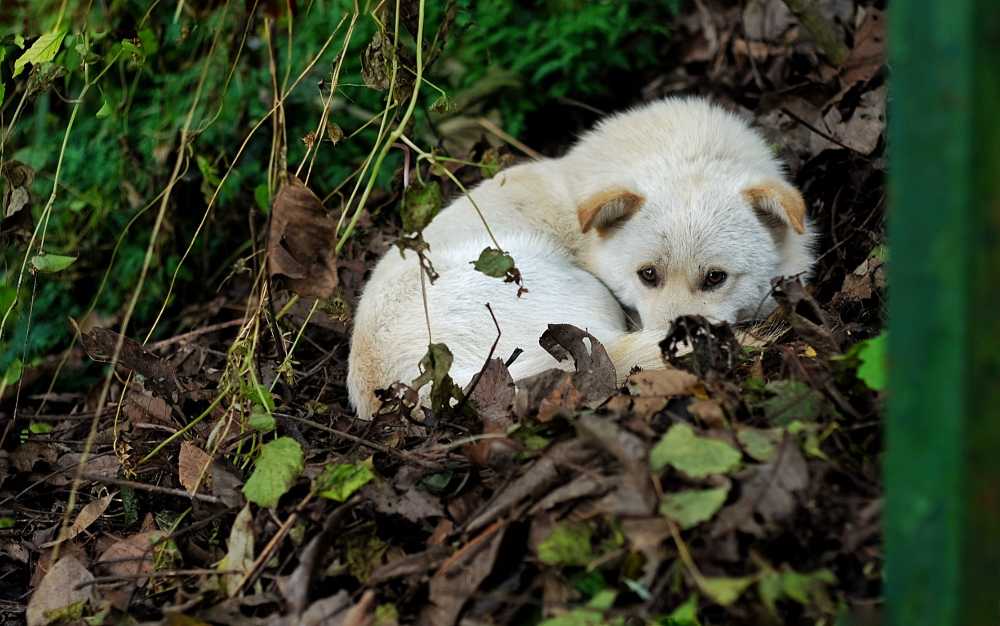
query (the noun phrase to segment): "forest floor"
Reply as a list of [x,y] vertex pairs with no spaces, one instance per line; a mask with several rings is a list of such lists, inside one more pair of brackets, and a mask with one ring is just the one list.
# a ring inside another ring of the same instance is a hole
[[[638,100],[674,94],[706,94],[748,117],[780,148],[819,233],[819,261],[812,279],[791,278],[774,283],[783,335],[762,349],[740,349],[729,328],[686,317],[663,339],[667,370],[634,373],[622,389],[600,348],[588,354],[578,329],[554,326],[544,340],[556,355],[576,360],[576,373],[554,371],[515,389],[501,359],[490,361],[460,409],[415,418],[410,387],[395,386],[372,423],[353,419],[344,386],[351,312],[371,266],[403,233],[398,215],[379,209],[399,202],[401,190],[374,193],[358,228],[324,278],[338,288],[336,306],[310,298],[310,289],[285,280],[248,324],[246,300],[252,281],[239,273],[220,291],[182,311],[190,331],[146,345],[125,338],[106,408],[97,413],[100,382],[88,393],[46,392],[44,376],[3,400],[6,447],[0,453],[0,621],[198,624],[363,624],[730,625],[879,623],[883,570],[880,467],[883,364],[886,67],[883,11],[854,1],[822,3],[835,40],[821,48],[780,2],[751,3],[749,8],[695,1],[679,18],[659,73],[632,87]],[[531,115],[520,141],[545,154],[557,153],[599,114],[563,98]],[[277,198],[270,234],[312,232],[292,254],[318,258],[326,216],[312,211],[314,196],[303,187]],[[120,337],[111,330],[89,328],[82,347],[91,359],[107,361]],[[252,360],[251,384],[225,377],[234,358]],[[294,360],[265,320],[289,322]],[[450,171],[466,185],[481,179],[484,168],[456,165]],[[696,347],[693,356],[671,357],[671,348],[684,340]],[[217,391],[242,384],[239,408]],[[487,143],[469,146],[471,161],[482,161]],[[430,385],[447,385],[443,371],[432,371]],[[458,193],[450,179],[439,177],[446,196]],[[501,157],[524,158],[516,147],[507,146]]]

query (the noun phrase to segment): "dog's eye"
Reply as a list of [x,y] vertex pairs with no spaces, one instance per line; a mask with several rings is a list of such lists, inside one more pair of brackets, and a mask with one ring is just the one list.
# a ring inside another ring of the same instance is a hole
[[637,273],[643,283],[649,286],[655,286],[658,282],[658,273],[655,267],[651,266],[647,266],[640,269]]
[[704,278],[702,288],[706,290],[715,288],[721,285],[727,280],[728,276],[726,272],[721,270],[714,269],[707,272]]

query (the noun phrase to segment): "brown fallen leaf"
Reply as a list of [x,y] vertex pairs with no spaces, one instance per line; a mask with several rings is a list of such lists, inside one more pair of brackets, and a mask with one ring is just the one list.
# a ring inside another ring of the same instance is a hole
[[209,469],[212,463],[212,457],[189,441],[184,441],[181,445],[178,461],[178,480],[188,493],[194,495],[200,487],[210,486],[212,473]]
[[105,328],[96,327],[81,335],[81,344],[92,360],[99,362],[108,363],[112,361],[118,341],[122,342],[117,362],[118,366],[132,370],[144,377],[146,386],[159,395],[169,397],[180,388],[174,368],[167,362],[148,351],[137,341]]
[[548,370],[519,381],[515,404],[517,414],[523,417],[537,411],[536,419],[543,422],[551,419],[562,412],[571,412],[584,406],[593,407],[603,402],[615,392],[617,379],[615,369],[603,345],[592,335],[569,324],[550,324],[539,340],[540,345],[558,361],[565,362],[572,358],[576,371],[570,372],[559,369]]
[[[163,531],[151,530],[131,535],[114,543],[103,552],[97,560],[97,564],[111,575],[127,577],[148,574],[155,570],[154,556],[154,545],[166,535]],[[134,580],[137,586],[144,586],[147,581],[146,577]]]
[[[466,389],[467,401],[476,408],[477,414],[483,426],[483,434],[505,434],[514,423],[512,412],[515,396],[514,382],[504,362],[499,358],[490,360],[480,375],[475,378]],[[510,464],[518,450],[518,446],[509,438],[498,439],[484,439],[464,447],[465,454],[476,465],[496,467]]]
[[753,466],[737,474],[732,478],[742,486],[739,500],[721,511],[713,524],[711,536],[720,536],[739,530],[758,537],[763,537],[768,527],[787,518],[795,511],[797,494],[808,486],[809,478],[808,468],[795,437],[786,435],[768,464]]
[[845,90],[859,82],[866,82],[875,76],[886,62],[886,23],[883,12],[868,6],[863,21],[854,36],[854,46],[851,50],[842,68],[841,82]]
[[273,203],[267,249],[270,278],[281,277],[288,288],[303,297],[331,298],[334,294],[338,283],[335,248],[336,238],[336,222],[323,206],[322,201],[297,178],[291,175],[289,180],[278,192]]
[[57,539],[41,545],[44,548],[50,547],[76,537],[103,515],[113,499],[114,494],[110,494],[101,498],[92,501],[82,508],[74,521],[64,534]]
[[[849,119],[843,119],[840,109],[834,106],[829,109],[822,120],[827,132],[844,146],[862,155],[869,155],[876,149],[885,130],[886,124],[885,111],[886,107],[887,87],[884,85],[878,88],[862,94],[858,105]],[[825,149],[837,149],[840,145],[826,139],[819,135],[814,135],[814,151],[819,152]]]
[[169,424],[171,412],[170,407],[164,399],[145,393],[130,393],[126,398],[123,409],[133,423],[148,423]]
[[450,626],[455,623],[465,603],[492,571],[507,527],[502,522],[497,522],[487,528],[459,550],[450,558],[442,564],[430,581],[430,593],[429,602],[422,611],[418,623],[424,626]]
[[71,617],[79,611],[84,611],[97,600],[93,585],[87,584],[94,580],[93,575],[73,556],[65,556],[52,566],[35,590],[28,603],[26,611],[26,626],[45,626]]
[[870,256],[849,274],[845,276],[842,286],[831,302],[835,306],[847,301],[859,302],[871,298],[877,292],[883,291],[887,286],[885,265],[884,260],[877,255]]
[[644,370],[630,375],[626,382],[626,386],[633,395],[671,397],[691,394],[698,383],[698,378],[689,372],[674,368],[667,368],[658,370]]

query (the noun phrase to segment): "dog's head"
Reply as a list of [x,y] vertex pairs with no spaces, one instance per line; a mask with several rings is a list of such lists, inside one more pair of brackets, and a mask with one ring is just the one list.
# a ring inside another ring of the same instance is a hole
[[580,227],[587,235],[584,261],[616,294],[623,304],[638,311],[643,327],[667,326],[677,316],[696,314],[712,319],[736,322],[765,316],[775,306],[770,296],[772,277],[808,273],[813,262],[810,231],[801,194],[785,180],[780,166],[763,140],[740,119],[701,100],[666,100],[607,120],[583,139],[566,158],[576,173],[574,188]]

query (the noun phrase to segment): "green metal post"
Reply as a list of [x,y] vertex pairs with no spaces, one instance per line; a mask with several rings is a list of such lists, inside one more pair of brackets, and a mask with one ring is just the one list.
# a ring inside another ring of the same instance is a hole
[[888,623],[894,626],[1000,626],[1000,2],[993,0],[904,0],[890,4],[890,339],[890,386],[885,467],[886,491],[886,591]]

